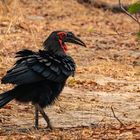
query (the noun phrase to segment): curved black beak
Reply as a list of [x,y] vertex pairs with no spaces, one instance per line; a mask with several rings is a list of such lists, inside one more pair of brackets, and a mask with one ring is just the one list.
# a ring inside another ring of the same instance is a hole
[[71,36],[66,36],[64,40],[63,41],[65,42],[77,44],[82,46],[86,47],[85,43],[81,40],[75,36],[73,35],[69,35]]

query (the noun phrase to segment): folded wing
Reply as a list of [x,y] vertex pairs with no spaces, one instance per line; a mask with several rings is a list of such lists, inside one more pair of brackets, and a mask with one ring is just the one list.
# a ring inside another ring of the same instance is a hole
[[19,52],[18,52],[16,57],[20,57],[20,58],[15,64],[13,68],[6,72],[8,73],[2,78],[2,83],[10,83],[19,85],[23,84],[27,84],[41,81],[46,80],[48,80],[56,82],[62,82],[66,80],[69,76],[74,74],[75,68],[75,64],[73,60],[70,56],[61,56],[50,54],[45,51],[41,51],[38,53],[33,52],[28,50],[24,50]]

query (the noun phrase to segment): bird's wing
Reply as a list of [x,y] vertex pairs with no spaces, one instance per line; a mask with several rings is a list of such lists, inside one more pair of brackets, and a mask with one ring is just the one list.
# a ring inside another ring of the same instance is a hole
[[17,53],[17,57],[20,57],[19,61],[18,59],[14,67],[8,71],[7,72],[6,77],[5,75],[2,79],[2,83],[10,83],[19,85],[24,84],[32,83],[45,80],[45,79],[50,80],[56,82],[62,82],[68,78],[68,76],[72,75],[74,73],[75,69],[75,64],[72,58],[68,56],[61,56],[51,55],[44,51],[40,51],[39,53],[35,53],[31,51],[25,50]]

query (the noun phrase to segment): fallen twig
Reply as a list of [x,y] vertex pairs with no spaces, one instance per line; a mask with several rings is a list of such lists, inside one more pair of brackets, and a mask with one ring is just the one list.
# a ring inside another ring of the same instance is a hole
[[120,127],[125,127],[124,123],[122,123],[122,122],[116,115],[112,106],[111,107],[111,108],[114,118],[120,123]]
[[121,2],[121,0],[119,0],[119,4],[121,9],[123,9],[121,10],[125,12],[124,13],[128,15],[130,17],[135,21],[138,23],[138,24],[140,28],[140,23],[138,19],[139,18],[137,18],[129,13],[123,6]]

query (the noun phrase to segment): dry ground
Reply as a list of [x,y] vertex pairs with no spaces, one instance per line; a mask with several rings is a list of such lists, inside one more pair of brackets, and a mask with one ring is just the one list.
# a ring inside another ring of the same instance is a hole
[[[46,109],[54,127],[53,131],[46,130],[44,120],[40,118],[41,125],[39,130],[33,130],[33,119],[34,109],[32,105],[24,105],[13,101],[0,110],[0,139],[23,140],[41,139],[44,140],[79,140],[108,139],[121,139],[131,140],[140,138],[140,75],[139,77],[140,67],[136,64],[140,63],[140,44],[139,40],[135,34],[138,30],[138,25],[133,22],[130,18],[123,14],[115,14],[109,11],[104,11],[88,6],[81,5],[74,0],[34,0],[30,1],[22,0],[7,0],[7,9],[0,0],[0,78],[5,74],[7,69],[11,67],[15,61],[14,56],[15,52],[24,48],[33,49],[35,51],[42,48],[42,43],[51,32],[55,30],[71,30],[83,40],[84,40],[88,47],[83,49],[70,44],[68,53],[74,58],[77,64],[77,69],[75,78],[70,78],[67,83],[66,87],[55,105]],[[12,87],[11,85],[4,85],[0,84],[0,92],[4,92]],[[114,3],[118,1],[107,0]],[[116,117],[113,114],[113,110]]]

